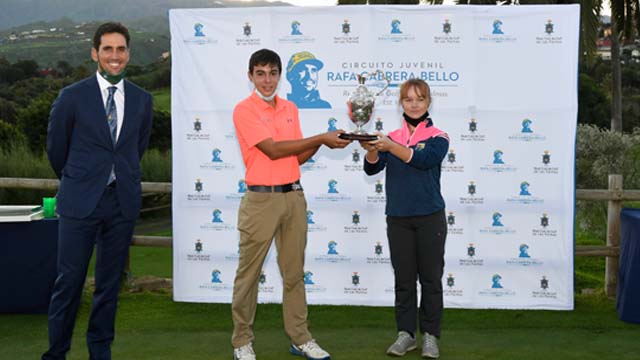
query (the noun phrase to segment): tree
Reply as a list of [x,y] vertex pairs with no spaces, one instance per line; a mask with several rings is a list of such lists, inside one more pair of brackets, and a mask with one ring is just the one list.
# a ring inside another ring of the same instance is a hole
[[29,146],[34,152],[39,153],[45,149],[46,145],[46,141],[48,121],[51,106],[56,97],[56,93],[51,91],[45,91],[36,98],[25,108],[18,111],[17,118],[17,124],[18,128],[25,136]]
[[150,140],[149,148],[157,149],[162,151],[171,150],[171,117],[169,113],[165,111],[159,110],[154,110],[154,113],[152,129]]
[[0,151],[8,151],[12,145],[19,142],[24,140],[24,136],[19,132],[15,126],[0,119]]
[[611,131],[622,131],[622,113],[623,109],[622,104],[622,83],[620,53],[620,43],[632,42],[640,31],[640,5],[638,0],[610,0],[611,8],[611,32],[610,36],[611,42],[611,56],[612,74],[611,95],[612,99],[611,116]]

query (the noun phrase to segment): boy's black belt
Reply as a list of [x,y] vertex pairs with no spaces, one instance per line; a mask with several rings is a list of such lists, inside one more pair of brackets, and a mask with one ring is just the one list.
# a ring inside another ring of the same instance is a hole
[[303,190],[299,180],[292,183],[280,185],[267,186],[263,185],[249,185],[247,189],[254,192],[269,193],[275,192],[280,193],[285,193],[293,191],[301,191]]

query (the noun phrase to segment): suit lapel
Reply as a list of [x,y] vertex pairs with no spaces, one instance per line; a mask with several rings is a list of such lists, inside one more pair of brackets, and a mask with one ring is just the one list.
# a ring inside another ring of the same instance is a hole
[[125,96],[124,117],[123,119],[121,131],[117,141],[116,146],[130,136],[135,124],[134,124],[136,120],[135,115],[137,108],[137,101],[138,97],[134,87],[126,80],[124,82]]
[[98,130],[101,140],[102,138],[107,146],[113,147],[113,143],[111,139],[111,136],[108,123],[107,121],[106,112],[102,95],[96,76],[94,75],[88,79],[87,85],[91,89],[87,92],[90,100],[87,103],[96,110],[96,118]]

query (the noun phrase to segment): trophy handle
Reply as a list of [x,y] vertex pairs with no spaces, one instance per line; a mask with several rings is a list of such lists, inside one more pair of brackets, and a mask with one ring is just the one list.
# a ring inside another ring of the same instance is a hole
[[383,93],[390,85],[390,80],[389,78],[385,76],[384,72],[381,70],[379,69],[374,72],[372,72],[368,73],[366,77],[368,78],[369,77],[375,75],[379,73],[381,76],[386,82],[385,86],[378,92],[375,95],[376,97]]

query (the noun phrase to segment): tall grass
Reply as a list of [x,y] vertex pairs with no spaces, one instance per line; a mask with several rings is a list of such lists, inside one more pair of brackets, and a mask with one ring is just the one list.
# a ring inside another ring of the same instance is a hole
[[[0,151],[0,177],[27,178],[52,179],[56,178],[45,153],[33,153],[24,142],[15,142],[11,146],[7,146],[5,151]],[[141,161],[142,180],[152,182],[171,182],[171,151],[164,152],[154,149],[149,149]],[[43,197],[55,196],[56,191],[50,190],[0,189],[0,204],[40,204]]]
[[[44,152],[35,155],[24,142],[15,142],[7,147],[5,151],[0,151],[0,177],[31,178],[56,178],[55,174],[51,168]],[[55,195],[56,191],[46,190],[3,189],[0,188],[0,204],[9,204],[13,205],[26,204],[40,204],[43,197],[49,197]]]
[[171,176],[172,172],[171,163],[171,151],[164,152],[156,149],[149,149],[145,154],[141,162],[142,181],[155,182],[171,182]]

